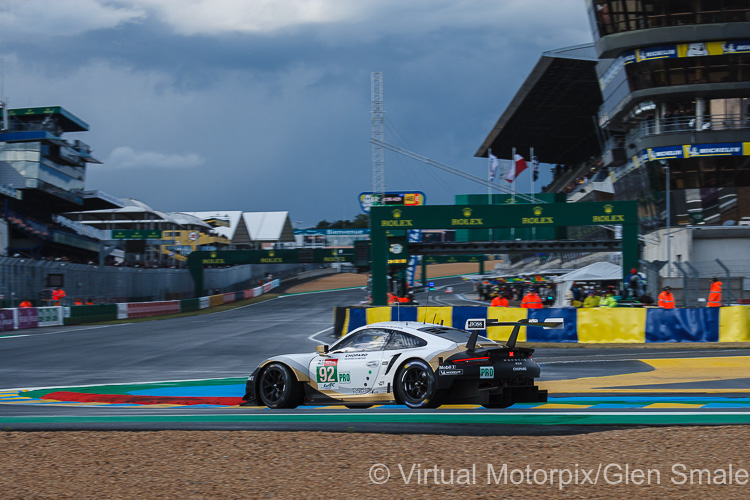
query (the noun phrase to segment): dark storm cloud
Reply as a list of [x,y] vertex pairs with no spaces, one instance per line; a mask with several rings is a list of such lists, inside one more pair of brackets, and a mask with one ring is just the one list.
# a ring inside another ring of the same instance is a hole
[[[368,9],[346,21],[293,23],[266,31],[247,29],[246,24],[214,19],[204,27],[178,17],[179,2],[135,1],[133,11],[100,14],[104,20],[61,35],[50,32],[5,34],[2,40],[12,106],[61,105],[91,124],[91,132],[80,135],[106,164],[90,168],[87,187],[142,200],[161,210],[290,210],[294,219],[311,225],[322,219],[352,218],[357,212],[356,194],[370,189],[370,73],[384,72],[387,141],[484,177],[487,163],[472,156],[543,51],[589,41],[582,0],[551,1],[466,1],[466,10],[445,2],[381,3],[382,9]],[[451,203],[455,193],[486,192],[485,188],[387,152],[386,181],[389,189],[422,189],[431,203]],[[486,19],[490,14],[498,16],[497,24]],[[230,0],[211,5],[233,4]]]

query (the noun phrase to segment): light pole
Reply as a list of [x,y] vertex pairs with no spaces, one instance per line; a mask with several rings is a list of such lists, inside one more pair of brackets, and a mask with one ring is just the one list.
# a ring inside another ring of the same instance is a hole
[[664,159],[663,164],[665,165],[666,177],[666,218],[667,230],[666,234],[667,240],[667,277],[671,278],[671,205],[670,186],[671,182],[669,161]]

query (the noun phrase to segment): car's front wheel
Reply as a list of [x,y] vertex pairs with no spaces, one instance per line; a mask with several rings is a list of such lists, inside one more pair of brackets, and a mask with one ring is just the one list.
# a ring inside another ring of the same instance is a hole
[[264,405],[274,409],[291,408],[295,408],[301,403],[301,387],[290,369],[285,365],[278,363],[272,363],[263,370],[260,377],[259,386],[259,396]]
[[437,381],[434,372],[428,364],[420,360],[413,360],[406,363],[401,369],[398,375],[397,380],[396,389],[400,398],[407,407],[416,409],[423,408],[437,408],[440,404],[440,394],[437,388]]

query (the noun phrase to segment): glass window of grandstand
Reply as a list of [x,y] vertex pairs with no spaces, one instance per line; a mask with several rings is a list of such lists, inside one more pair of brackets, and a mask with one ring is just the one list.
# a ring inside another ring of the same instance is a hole
[[18,143],[4,143],[0,144],[0,160],[9,162],[16,161],[40,161],[41,155],[41,144],[37,142],[22,142]]
[[595,0],[593,8],[598,29],[601,36],[622,32],[659,27],[746,21],[750,21],[750,7],[747,0]]
[[728,129],[747,128],[750,124],[748,122],[748,104],[749,100],[746,98],[733,98],[731,99],[717,99],[711,100],[709,105],[710,113],[709,117],[711,129],[715,130]]
[[750,187],[748,183],[748,170],[745,157],[734,157],[730,156],[722,157],[712,157],[670,160],[671,171],[670,176],[670,188],[676,191],[687,189],[707,189],[725,187]]
[[664,102],[643,101],[630,112],[630,129],[628,136],[631,141],[645,136],[696,131],[750,129],[750,98],[727,98],[707,100],[697,104],[697,100]]
[[[673,224],[719,224],[729,221],[736,221],[750,213],[750,203],[745,201],[750,190],[750,178],[745,157],[713,157],[669,160],[670,172],[670,194],[672,205],[671,214]],[[664,221],[665,211],[666,161],[647,162],[648,176],[652,191],[644,192],[639,182],[633,182],[630,195],[638,195],[642,205],[641,214],[653,222]],[[653,207],[653,212],[646,213],[645,207]]]
[[745,82],[750,81],[750,54],[732,54],[726,55],[675,58],[669,59],[659,59],[630,64],[626,66],[629,84],[632,91],[671,86],[689,84],[720,83]]

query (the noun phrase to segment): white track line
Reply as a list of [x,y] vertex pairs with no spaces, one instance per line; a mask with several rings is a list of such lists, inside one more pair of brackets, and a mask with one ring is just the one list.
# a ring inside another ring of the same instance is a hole
[[307,337],[310,341],[318,343],[320,341],[315,338],[318,335],[333,329],[333,326],[327,328],[313,334]]

